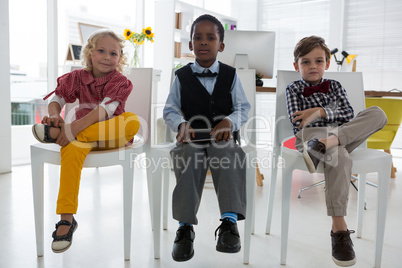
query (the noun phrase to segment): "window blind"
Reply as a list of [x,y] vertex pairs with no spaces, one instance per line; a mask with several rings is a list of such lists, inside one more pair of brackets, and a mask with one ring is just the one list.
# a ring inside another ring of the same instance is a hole
[[312,35],[322,36],[327,42],[329,37],[329,16],[330,0],[260,0],[258,10],[258,30],[275,31],[276,33],[275,57],[274,62],[274,77],[278,69],[285,70],[294,70],[293,65],[293,50],[296,44],[301,38]]
[[388,91],[395,88],[402,90],[402,1],[398,0],[371,1],[365,0],[345,0],[345,4],[343,38],[343,49],[350,54],[356,54],[357,71],[363,72],[365,90],[373,90]]

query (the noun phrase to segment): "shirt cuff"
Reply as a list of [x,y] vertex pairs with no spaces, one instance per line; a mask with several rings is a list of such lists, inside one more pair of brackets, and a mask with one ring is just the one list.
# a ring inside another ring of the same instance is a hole
[[325,120],[329,122],[333,122],[335,119],[335,114],[334,110],[333,110],[329,108],[323,108],[326,114],[326,118]]
[[52,102],[57,102],[60,106],[60,108],[63,108],[66,103],[66,100],[65,102],[64,98],[61,97],[55,94],[54,95],[50,100],[49,98],[48,104],[50,104]]
[[181,123],[186,122],[188,121],[184,120],[184,118],[183,118],[174,123],[174,128],[175,130],[173,131],[178,132],[179,131],[179,127]]
[[235,131],[235,126],[233,122],[234,121],[229,118],[231,117],[226,116],[228,117],[223,118],[226,119],[228,119],[231,123],[231,132],[237,131],[236,129]]
[[105,97],[103,101],[98,105],[101,106],[107,111],[108,117],[111,117],[113,115],[117,108],[120,103],[118,100],[117,102],[117,100],[107,104],[105,103],[111,100],[111,98],[109,97]]

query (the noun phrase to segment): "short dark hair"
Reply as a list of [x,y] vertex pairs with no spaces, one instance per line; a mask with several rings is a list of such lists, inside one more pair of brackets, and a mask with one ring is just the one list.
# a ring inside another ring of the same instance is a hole
[[314,48],[318,47],[322,48],[325,52],[326,62],[330,59],[331,54],[329,49],[325,43],[325,41],[323,38],[316,36],[308,36],[310,37],[305,37],[300,40],[296,45],[294,51],[294,61],[296,64],[299,58],[304,56],[311,52]]
[[194,29],[196,24],[202,21],[209,21],[215,24],[218,28],[218,30],[220,42],[223,42],[224,40],[224,28],[222,24],[217,18],[213,16],[208,14],[204,14],[204,15],[199,16],[193,23],[191,27],[191,28],[190,36],[191,40],[194,32]]

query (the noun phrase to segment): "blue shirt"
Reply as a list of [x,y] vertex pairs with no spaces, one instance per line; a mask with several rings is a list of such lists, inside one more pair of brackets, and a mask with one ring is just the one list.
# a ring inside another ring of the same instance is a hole
[[[225,118],[229,119],[232,123],[232,131],[238,131],[243,124],[247,122],[248,118],[248,113],[250,109],[250,105],[248,102],[239,78],[236,73],[230,90],[232,98],[233,108],[233,112]],[[178,132],[178,127],[181,123],[186,122],[181,112],[181,85],[177,75],[174,80],[169,94],[163,111],[163,117],[167,125],[174,131]],[[208,68],[203,68],[196,61],[191,66],[193,73],[201,73],[205,72],[209,69],[213,73],[219,73],[219,63],[217,60]],[[197,77],[210,95],[212,95],[217,78],[216,76],[214,77]]]
[[325,81],[330,81],[329,93],[316,92],[306,98],[303,94],[304,88],[312,86],[301,78],[300,80],[293,82],[287,86],[286,91],[287,110],[289,118],[293,126],[293,131],[295,135],[299,130],[298,127],[300,125],[301,119],[293,123],[292,121],[295,117],[290,117],[293,113],[311,108],[320,107],[324,109],[327,118],[318,118],[314,121],[310,123],[307,127],[324,127],[334,125],[340,125],[349,121],[354,117],[354,112],[349,102],[346,91],[338,81],[327,79],[322,79],[321,83]]

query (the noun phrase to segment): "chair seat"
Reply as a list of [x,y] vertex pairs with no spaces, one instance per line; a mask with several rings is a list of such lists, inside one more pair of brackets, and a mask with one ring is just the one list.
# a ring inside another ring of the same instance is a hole
[[[377,172],[380,164],[383,163],[379,160],[387,158],[387,155],[382,152],[375,149],[358,148],[353,151],[350,155],[353,161],[352,173],[360,172],[357,173],[364,173]],[[304,162],[305,161],[300,161],[302,153],[294,149],[290,149],[284,146],[282,148],[282,156],[286,159],[290,160],[292,162],[285,165],[291,164],[292,169],[299,169],[307,171],[308,170]],[[321,161],[317,168],[317,173],[323,173],[324,171],[322,162]]]
[[[144,141],[142,137],[136,136],[132,145],[120,148],[105,150],[91,151],[86,158],[84,163],[84,167],[92,167],[107,166],[120,165],[123,158],[115,157],[115,154],[124,154],[128,156],[132,153],[139,154],[144,153]],[[31,145],[31,150],[35,151],[37,158],[44,157],[43,161],[51,164],[60,165],[61,158],[60,155],[60,148],[62,147],[56,144],[36,143],[38,144]]]

